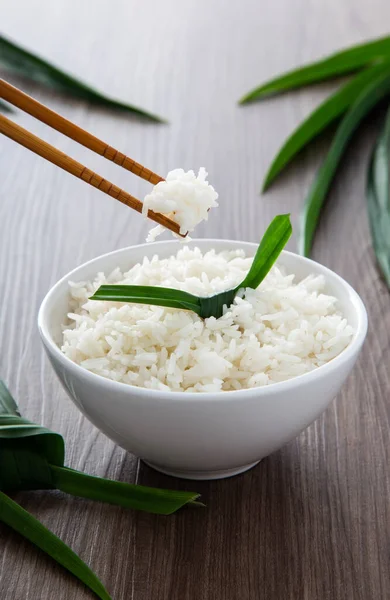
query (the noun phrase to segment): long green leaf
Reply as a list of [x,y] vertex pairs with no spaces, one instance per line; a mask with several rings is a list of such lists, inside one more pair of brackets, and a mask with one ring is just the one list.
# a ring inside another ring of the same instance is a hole
[[174,289],[150,286],[102,285],[90,299],[95,300],[103,300],[149,304],[191,310],[203,318],[213,317],[219,318],[223,315],[224,307],[231,305],[239,289],[249,287],[256,288],[265,277],[269,271],[287,242],[292,232],[289,215],[279,215],[271,222],[264,235],[252,263],[251,268],[243,282],[233,289],[227,290],[208,297],[198,297],[183,291]]
[[390,106],[387,114],[384,128],[373,151],[369,167],[366,192],[368,213],[373,245],[378,263],[390,290]]
[[0,67],[7,71],[21,76],[25,78],[41,84],[60,92],[64,92],[68,94],[88,101],[95,104],[132,113],[156,122],[165,122],[160,117],[131,105],[114,99],[107,96],[73,76],[69,74],[40,57],[21,47],[3,36],[0,36]]
[[168,515],[175,512],[187,504],[202,504],[195,501],[199,497],[197,493],[160,489],[114,481],[92,476],[67,468],[53,466],[52,471],[56,488],[73,495],[113,504],[127,508],[139,510],[157,514]]
[[249,271],[245,278],[236,288],[222,292],[208,298],[199,298],[201,308],[200,317],[213,317],[218,318],[223,315],[224,307],[228,307],[232,304],[237,293],[240,289],[249,288],[256,289],[264,279],[276,261],[291,235],[292,229],[290,219],[290,215],[277,215],[268,227],[260,243]]
[[6,495],[0,491],[0,521],[4,523],[16,531],[43,551],[75,576],[91,590],[102,600],[112,600],[108,592],[92,570],[63,542],[36,519]]
[[200,309],[198,297],[183,291],[169,288],[151,286],[109,285],[102,285],[90,299],[102,301],[116,301],[156,305],[187,310],[191,310],[199,314]]
[[267,96],[274,95],[282,92],[329,79],[335,77],[355,72],[367,66],[390,58],[390,36],[386,37],[351,47],[331,55],[321,60],[309,64],[305,66],[285,73],[267,82],[256,88],[241,98],[240,103],[242,104],[261,99]]
[[352,136],[362,120],[373,108],[377,104],[390,93],[390,73],[383,73],[365,87],[342,121],[338,128],[330,149],[313,183],[306,199],[302,216],[301,229],[298,241],[299,252],[305,256],[309,255],[313,239],[323,204],[336,171]]
[[266,276],[277,259],[292,233],[292,229],[290,219],[290,215],[279,215],[275,217],[267,229],[262,239],[252,263],[251,267],[247,275],[243,281],[236,289],[249,287],[255,289],[258,287],[261,282]]
[[343,86],[311,113],[309,117],[300,124],[297,128],[287,139],[282,146],[273,160],[265,177],[262,192],[266,191],[279,174],[305,146],[329,126],[333,122],[338,118],[344,114],[360,93],[363,87],[378,75],[386,70],[390,73],[390,61],[382,64],[374,66],[365,70]]

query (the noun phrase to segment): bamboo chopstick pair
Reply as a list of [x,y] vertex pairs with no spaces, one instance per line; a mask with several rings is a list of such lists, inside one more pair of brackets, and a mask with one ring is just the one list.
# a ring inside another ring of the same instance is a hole
[[[158,175],[117,150],[47,107],[4,80],[0,78],[0,97],[11,104],[96,153],[155,185],[164,179]],[[71,174],[79,178],[140,213],[142,213],[143,203],[139,200],[78,162],[4,116],[0,114],[0,133],[1,133]],[[148,217],[180,236],[180,226],[168,216],[149,210]]]

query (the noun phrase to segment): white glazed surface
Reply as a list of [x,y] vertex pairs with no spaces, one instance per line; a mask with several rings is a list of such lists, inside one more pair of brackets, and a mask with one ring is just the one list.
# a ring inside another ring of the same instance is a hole
[[[73,401],[92,423],[119,445],[138,456],[155,468],[169,474],[192,479],[209,479],[227,477],[246,470],[296,436],[319,416],[338,392],[352,369],[365,338],[367,329],[367,315],[360,297],[345,281],[333,272],[313,261],[288,252],[283,252],[279,260],[298,280],[312,273],[324,274],[326,278],[326,292],[339,298],[339,307],[356,331],[352,342],[338,357],[318,369],[290,380],[263,387],[239,391],[212,393],[196,393],[164,392],[146,389],[115,382],[87,371],[64,356],[57,345],[61,342],[61,325],[65,322],[68,309],[68,281],[92,280],[98,271],[109,272],[118,266],[124,271],[147,256],[157,254],[164,258],[176,252],[180,244],[174,240],[130,247],[101,256],[78,267],[55,284],[43,300],[38,317],[38,325],[42,340],[54,370]],[[223,240],[195,240],[190,244],[198,246],[204,252],[214,247],[217,251],[242,248],[251,256],[258,246],[252,243]]]

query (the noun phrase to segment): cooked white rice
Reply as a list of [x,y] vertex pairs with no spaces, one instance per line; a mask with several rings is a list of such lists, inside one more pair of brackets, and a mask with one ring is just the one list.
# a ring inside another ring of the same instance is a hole
[[[180,168],[169,172],[165,180],[155,185],[151,193],[146,196],[143,203],[143,213],[145,217],[149,209],[164,214],[169,214],[180,226],[180,233],[184,235],[192,230],[202,221],[208,219],[208,209],[218,206],[217,200],[218,194],[208,182],[206,170],[201,166],[197,177],[192,170],[186,172]],[[150,230],[146,241],[153,241],[166,230],[163,226],[159,225]]]
[[117,269],[107,276],[100,272],[93,282],[70,283],[70,324],[64,328],[62,350],[67,357],[92,372],[117,381],[152,389],[193,392],[216,392],[262,386],[289,379],[315,369],[337,356],[350,342],[354,331],[337,309],[336,299],[323,293],[326,283],[323,276],[310,276],[299,282],[294,282],[294,276],[276,265],[257,289],[241,291],[233,304],[220,319],[210,318],[203,320],[193,312],[155,306],[94,301],[88,299],[101,284],[110,283],[165,286],[184,290],[199,295],[206,295],[232,288],[242,280],[249,269],[252,259],[241,250],[203,253],[198,249],[184,246],[174,256],[161,260],[156,256],[132,267],[128,272],[124,273]]

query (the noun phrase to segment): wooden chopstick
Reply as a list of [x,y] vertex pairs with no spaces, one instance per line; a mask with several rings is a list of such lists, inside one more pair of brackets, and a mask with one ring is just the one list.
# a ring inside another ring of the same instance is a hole
[[0,97],[54,129],[77,142],[96,153],[155,185],[165,179],[158,175],[88,132],[39,102],[4,80],[0,78]]
[[[96,153],[155,185],[165,180],[158,175],[57,113],[2,79],[0,79],[0,97],[54,129]],[[113,184],[99,175],[5,117],[0,115],[0,132],[20,144],[68,172],[104,192],[142,214],[143,203],[139,200]],[[180,227],[174,220],[170,218],[171,214],[165,215],[149,210],[147,214],[148,218],[162,225],[180,236],[185,237],[180,231]]]
[[[2,115],[0,115],[0,132],[9,138],[61,168],[71,174],[79,178],[107,194],[140,213],[142,213],[143,203],[139,200],[113,184],[88,168],[33,134]],[[149,210],[148,217],[152,220],[162,225],[173,232],[184,237],[180,232],[180,228],[178,224],[166,216]]]

